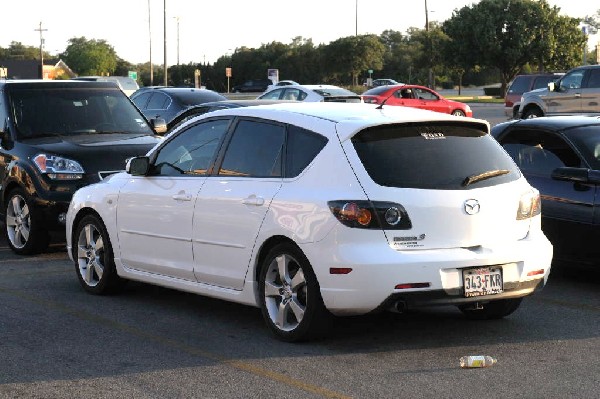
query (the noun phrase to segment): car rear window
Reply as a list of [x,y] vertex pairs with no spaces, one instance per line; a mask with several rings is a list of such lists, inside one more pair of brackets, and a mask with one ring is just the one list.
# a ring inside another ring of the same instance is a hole
[[[471,125],[441,123],[409,124],[380,126],[363,130],[352,138],[352,142],[361,161],[370,177],[379,185],[393,187],[428,189],[459,190],[491,186],[515,180],[520,177],[520,172],[512,160],[492,137],[484,131]],[[495,177],[479,179],[473,178],[489,172]]]
[[533,77],[529,76],[517,76],[512,83],[508,89],[508,93],[523,93],[529,91],[530,91],[530,83]]
[[368,90],[364,92],[363,91],[363,95],[379,95],[389,90],[391,88],[388,86],[383,85],[385,86],[379,86]]

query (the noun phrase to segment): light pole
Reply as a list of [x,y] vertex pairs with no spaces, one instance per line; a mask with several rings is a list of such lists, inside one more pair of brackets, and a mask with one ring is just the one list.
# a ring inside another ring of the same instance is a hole
[[357,36],[358,28],[358,0],[356,0],[355,3],[355,36]]
[[164,86],[168,86],[168,81],[167,74],[168,70],[167,65],[167,25],[166,4],[166,0],[164,0],[164,22],[163,20],[164,28]]
[[150,86],[153,86],[153,73],[152,54],[152,44],[151,23],[151,15],[150,4],[150,0],[148,0],[148,13],[149,41],[149,53],[150,73]]
[[43,79],[44,77],[44,68],[43,51],[43,47],[44,41],[42,32],[48,30],[46,29],[42,29],[42,22],[39,23],[39,27],[38,29],[34,29],[35,31],[39,31],[40,35],[40,64],[41,62],[40,69],[40,78]]
[[180,64],[179,59],[179,48],[180,50],[179,31],[180,33],[179,26],[180,18],[181,17],[177,16],[172,18],[176,19],[177,25],[177,65],[179,65]]

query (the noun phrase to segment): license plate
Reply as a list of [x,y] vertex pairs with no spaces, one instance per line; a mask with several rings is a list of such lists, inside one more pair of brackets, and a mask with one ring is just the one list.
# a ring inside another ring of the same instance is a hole
[[485,267],[469,269],[463,269],[463,277],[464,297],[470,297],[495,294],[503,292],[502,268],[497,266],[493,266],[491,267]]

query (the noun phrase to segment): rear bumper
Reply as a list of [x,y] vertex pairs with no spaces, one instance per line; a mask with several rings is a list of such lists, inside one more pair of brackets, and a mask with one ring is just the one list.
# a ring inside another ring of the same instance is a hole
[[[456,305],[527,296],[544,287],[550,272],[552,257],[552,246],[545,236],[540,232],[533,237],[529,236],[516,242],[499,244],[492,248],[460,248],[405,251],[395,250],[385,243],[378,245],[372,243],[365,245],[340,246],[333,243],[326,249],[317,247],[328,246],[327,239],[319,243],[303,246],[303,250],[311,262],[317,276],[325,306],[335,315],[360,315],[390,307],[397,301],[404,301],[407,308],[413,308],[443,305]],[[502,267],[503,293],[468,298],[464,296],[463,268],[498,266]],[[422,283],[426,288],[395,289],[398,284]],[[352,268],[349,274],[330,274],[331,267]]]

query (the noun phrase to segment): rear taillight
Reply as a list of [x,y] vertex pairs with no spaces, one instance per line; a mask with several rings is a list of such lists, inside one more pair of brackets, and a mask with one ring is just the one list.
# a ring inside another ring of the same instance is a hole
[[516,217],[517,220],[523,220],[539,215],[541,212],[541,200],[540,195],[538,191],[534,189],[529,192],[522,195],[519,202],[519,206]]
[[402,205],[390,202],[372,201],[365,201],[359,200],[355,201],[349,200],[328,201],[328,206],[336,218],[343,224],[349,227],[358,228],[374,229],[378,228],[396,230],[406,230],[412,228],[412,224],[405,209]]

